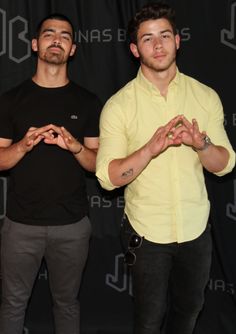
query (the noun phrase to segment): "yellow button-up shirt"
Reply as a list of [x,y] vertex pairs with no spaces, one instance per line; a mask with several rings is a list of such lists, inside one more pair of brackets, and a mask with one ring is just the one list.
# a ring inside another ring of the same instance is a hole
[[[231,146],[223,126],[223,111],[221,102],[215,91],[192,78],[178,72],[169,85],[167,97],[163,97],[154,85],[145,78],[140,69],[136,78],[111,97],[105,105],[100,118],[100,146],[97,158],[97,176],[102,186],[110,191],[116,187],[109,180],[108,169],[109,163],[114,159],[126,157],[144,145],[152,136],[156,130],[177,115],[182,114],[191,121],[194,117],[198,122],[200,131],[206,131],[214,144],[224,146],[229,152],[230,156],[227,166],[220,172],[215,174],[220,176],[230,172],[235,164],[235,154]],[[153,242],[159,243],[182,242],[193,240],[199,236],[205,229],[208,219],[210,207],[204,180],[203,168],[197,153],[190,146],[182,145],[178,147],[170,147],[160,155],[153,159],[137,178],[125,187],[125,211],[132,225],[136,232]]]

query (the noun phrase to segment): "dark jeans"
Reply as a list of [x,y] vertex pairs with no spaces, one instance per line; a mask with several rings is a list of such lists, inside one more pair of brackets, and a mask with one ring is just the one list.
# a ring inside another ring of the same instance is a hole
[[87,257],[91,227],[89,220],[86,216],[80,221],[74,224],[59,226],[32,226],[19,223],[13,222],[6,218],[1,231],[1,236],[2,240],[1,249],[2,280],[3,288],[2,303],[0,313],[0,334],[22,334],[26,307],[43,257],[45,257],[49,273],[49,282],[52,295],[55,324],[57,334],[79,334],[79,310],[78,293],[82,274]]
[[[136,262],[132,268],[134,297],[135,325],[134,334],[160,334],[165,315],[167,318],[165,334],[192,334],[198,315],[202,308],[204,301],[204,291],[208,281],[211,261],[212,242],[211,239],[210,226],[207,227],[203,234],[195,240],[182,243],[159,244],[148,241],[144,239],[141,247],[135,250],[137,258]],[[167,315],[167,304],[168,296],[170,301]],[[127,221],[127,229],[133,230]]]

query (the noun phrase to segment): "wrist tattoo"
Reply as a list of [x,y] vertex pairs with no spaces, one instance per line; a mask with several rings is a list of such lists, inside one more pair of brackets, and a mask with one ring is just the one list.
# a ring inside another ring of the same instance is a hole
[[130,168],[130,169],[124,172],[123,172],[121,176],[124,178],[129,177],[133,175],[133,168]]

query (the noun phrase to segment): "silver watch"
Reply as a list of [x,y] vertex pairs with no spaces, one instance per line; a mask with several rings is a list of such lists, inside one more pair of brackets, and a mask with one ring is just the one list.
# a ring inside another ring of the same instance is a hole
[[204,146],[201,148],[197,148],[194,150],[198,151],[202,151],[206,149],[211,145],[212,145],[211,139],[206,135],[203,140],[204,142]]

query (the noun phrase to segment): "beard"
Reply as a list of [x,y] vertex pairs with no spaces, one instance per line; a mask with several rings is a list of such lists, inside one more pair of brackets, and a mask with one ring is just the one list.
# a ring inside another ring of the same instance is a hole
[[52,51],[51,52],[50,47],[43,51],[39,51],[38,54],[39,59],[40,59],[49,64],[57,65],[61,65],[66,63],[67,61],[67,57],[66,59],[64,51],[61,47],[59,52]]
[[171,66],[176,60],[176,52],[171,55],[167,55],[165,60],[162,62],[159,61],[154,59],[145,57],[139,52],[140,58],[140,62],[143,64],[148,68],[157,72],[162,72],[168,70]]

